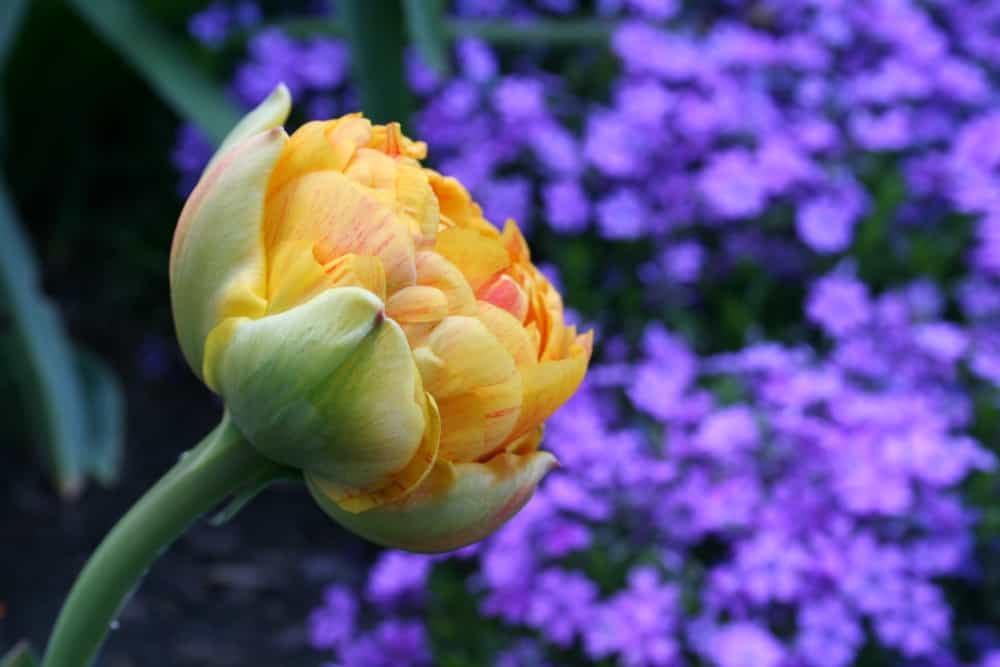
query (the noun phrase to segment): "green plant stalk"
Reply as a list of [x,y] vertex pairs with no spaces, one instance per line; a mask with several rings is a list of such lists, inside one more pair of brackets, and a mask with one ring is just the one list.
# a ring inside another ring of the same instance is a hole
[[148,568],[197,519],[242,487],[268,476],[279,477],[285,474],[284,468],[257,453],[225,415],[220,424],[192,449],[145,494],[113,528],[83,568],[62,608],[51,636],[42,663],[42,667],[87,667],[93,659],[130,593],[136,589]]

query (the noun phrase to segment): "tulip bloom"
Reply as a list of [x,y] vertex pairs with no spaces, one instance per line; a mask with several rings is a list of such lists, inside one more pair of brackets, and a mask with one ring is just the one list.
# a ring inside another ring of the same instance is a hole
[[315,499],[335,520],[364,537],[388,546],[431,552],[457,548],[485,537],[521,508],[555,459],[538,448],[544,421],[578,388],[588,365],[593,337],[565,324],[561,296],[531,262],[528,248],[514,221],[499,230],[484,219],[481,210],[458,181],[421,166],[427,147],[402,135],[398,124],[374,125],[359,114],[306,124],[289,137],[280,127],[290,110],[288,92],[282,86],[239,125],[210,163],[183,210],[175,234],[170,263],[171,292],[178,339],[193,371],[224,400],[233,422],[253,447],[270,459],[301,470]]

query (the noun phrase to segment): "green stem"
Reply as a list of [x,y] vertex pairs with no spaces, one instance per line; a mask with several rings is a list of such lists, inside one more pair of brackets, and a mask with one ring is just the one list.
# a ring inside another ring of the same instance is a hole
[[63,606],[52,634],[42,663],[42,667],[85,667],[90,664],[129,594],[135,589],[152,563],[199,517],[246,484],[282,474],[282,468],[257,453],[231,423],[227,414],[218,426],[190,451],[147,492],[114,527],[85,565]]

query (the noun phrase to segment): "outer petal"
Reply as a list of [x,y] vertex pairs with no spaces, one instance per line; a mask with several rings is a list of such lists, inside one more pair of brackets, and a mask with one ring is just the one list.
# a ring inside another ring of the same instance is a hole
[[537,452],[527,455],[501,454],[485,463],[453,464],[440,460],[420,486],[403,499],[359,514],[346,512],[329,500],[311,475],[305,475],[308,485],[315,499],[328,514],[347,528],[367,539],[386,546],[427,553],[449,551],[475,542],[490,534],[511,517],[528,501],[541,478],[555,465],[555,459],[547,452]]
[[289,90],[284,83],[279,83],[271,93],[254,109],[242,118],[239,122],[227,135],[210,162],[206,167],[206,171],[210,170],[217,161],[228,151],[247,138],[255,134],[281,126],[285,123],[291,109],[291,98]]
[[170,259],[170,281],[173,313],[179,341],[184,355],[195,372],[201,374],[205,340],[210,331],[228,316],[257,317],[265,310],[265,263],[262,242],[262,222],[266,187],[272,168],[288,138],[280,127],[245,138],[223,155],[206,171],[185,205],[175,231]]
[[338,486],[340,498],[371,494],[402,483],[401,494],[419,483],[435,460],[438,440],[426,441],[425,432],[429,427],[427,400],[404,334],[396,324],[383,316],[381,301],[365,289],[354,287],[333,288],[288,311],[260,319],[232,318],[214,330],[206,348],[206,381],[224,397],[235,424],[259,450],[272,459],[311,472]]

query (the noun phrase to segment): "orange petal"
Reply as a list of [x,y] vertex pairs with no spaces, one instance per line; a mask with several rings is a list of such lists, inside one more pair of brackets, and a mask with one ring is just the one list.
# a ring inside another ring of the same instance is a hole
[[492,304],[481,301],[478,303],[479,313],[479,318],[483,323],[511,355],[516,365],[520,367],[537,364],[538,359],[538,351],[536,342],[522,324],[507,311],[499,308]]
[[480,301],[488,302],[508,312],[516,318],[518,322],[523,322],[528,310],[528,297],[522,288],[509,276],[501,274],[481,287],[477,292],[477,296]]
[[419,251],[416,256],[417,284],[436,288],[444,294],[448,302],[448,312],[452,315],[474,315],[477,311],[476,302],[473,292],[461,271],[443,257],[432,251]]
[[459,316],[447,316],[428,335],[425,345],[415,349],[414,354],[424,382],[425,389],[433,395],[440,405],[446,399],[469,393],[473,390],[504,382],[517,373],[517,369],[511,356],[498,340],[478,318]]
[[487,236],[475,230],[455,227],[443,230],[438,234],[434,250],[458,268],[466,279],[474,292],[496,275],[508,267],[510,262],[506,249],[498,239]]
[[588,346],[582,342],[573,345],[570,351],[571,356],[561,360],[544,361],[538,365],[521,369],[524,395],[523,402],[518,422],[512,433],[512,437],[519,437],[540,425],[571,397],[582,381],[589,361]]
[[389,299],[386,305],[386,311],[387,315],[401,324],[424,323],[441,321],[448,313],[448,304],[447,299],[443,292],[433,287],[418,285],[414,285],[399,290]]
[[272,249],[285,240],[304,240],[315,242],[314,253],[319,262],[326,264],[343,255],[354,254],[380,258],[385,271],[387,288],[390,292],[413,283],[416,277],[414,244],[405,223],[400,221],[390,207],[381,202],[366,189],[337,172],[319,171],[297,178],[268,199],[265,223],[265,238]]
[[290,138],[287,148],[283,153],[277,164],[269,186],[269,191],[273,193],[281,189],[292,180],[307,173],[324,170],[344,171],[357,149],[369,143],[372,131],[370,122],[359,114],[350,114],[335,120],[308,122],[300,127]]

